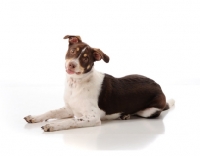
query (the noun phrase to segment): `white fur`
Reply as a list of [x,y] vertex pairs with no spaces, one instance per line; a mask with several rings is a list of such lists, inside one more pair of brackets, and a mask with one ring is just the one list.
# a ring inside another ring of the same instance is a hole
[[[65,103],[67,107],[70,107],[73,112],[74,116],[78,117],[78,118],[84,115],[85,113],[86,115],[88,111],[93,111],[91,110],[96,109],[96,111],[99,111],[98,103],[97,103],[100,92],[101,86],[104,76],[104,74],[98,72],[93,69],[91,71],[85,74],[79,76],[79,78],[76,77],[76,75],[67,75],[65,87],[64,97]],[[100,114],[99,117],[100,119]]]
[[147,108],[143,110],[136,113],[138,115],[142,117],[149,117],[157,111],[162,111],[160,109],[156,108],[152,108],[154,107],[150,108]]
[[[88,46],[86,46],[81,52],[78,57],[79,58],[74,59],[79,62],[79,59],[82,53],[84,53],[86,49]],[[78,64],[79,64],[79,63],[78,62]]]
[[77,59],[73,59],[73,61],[68,59],[66,59],[65,66],[66,69],[68,69],[69,63],[73,62],[73,64],[74,62],[77,66],[74,71],[74,72],[78,73],[79,72],[83,72],[83,68],[82,70],[79,63],[79,60]]
[[175,100],[174,99],[170,99],[168,100],[167,101],[167,102],[169,106],[169,108],[173,107],[175,103]]
[[27,122],[32,123],[34,123],[46,121],[49,119],[61,119],[73,117],[73,113],[72,112],[69,108],[64,107],[59,109],[58,109],[46,112],[46,113],[40,115],[34,116],[30,115],[24,118]]
[[[82,74],[66,74],[66,78],[64,95],[65,107],[54,111],[50,111],[41,115],[35,116],[29,116],[25,117],[25,120],[32,123],[45,121],[49,119],[55,118],[64,119],[64,120],[58,122],[54,122],[46,125],[41,128],[45,131],[50,131],[63,130],[71,128],[84,127],[100,125],[101,123],[101,119],[104,120],[115,119],[120,117],[120,113],[108,115],[98,107],[98,100],[102,84],[105,74],[98,72],[92,68],[88,73]],[[71,60],[66,59],[66,69],[70,61],[74,61],[78,64],[75,68],[76,72],[82,71],[80,65],[77,59]],[[84,52],[86,47],[81,51]]]
[[[85,51],[88,46],[87,46],[81,51],[81,55],[84,51],[85,53]],[[80,55],[79,56],[80,58]]]
[[100,113],[101,120],[113,120],[119,118],[121,113],[117,113],[109,115],[105,115],[107,114],[102,110],[101,109],[99,113]]
[[55,118],[57,115],[57,113],[65,114],[60,118],[64,118],[73,117],[75,118],[66,119],[59,122],[54,122],[46,125],[42,127],[44,131],[52,131],[63,130],[71,128],[84,127],[100,125],[101,123],[101,118],[104,119],[115,119],[119,117],[119,113],[112,115],[105,115],[105,112],[101,111],[98,106],[98,99],[100,92],[101,86],[105,75],[93,69],[91,71],[85,74],[78,75],[74,74],[71,75],[67,74],[65,88],[64,96],[65,106],[66,109],[63,108],[64,113],[54,111],[53,113],[48,112],[42,115],[33,117],[35,118],[34,122],[38,122],[46,120],[50,118]]

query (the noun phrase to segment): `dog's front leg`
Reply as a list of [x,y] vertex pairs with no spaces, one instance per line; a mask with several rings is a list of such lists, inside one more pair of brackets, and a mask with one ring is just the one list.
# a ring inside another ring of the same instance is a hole
[[46,132],[50,132],[62,130],[66,130],[72,128],[89,127],[91,127],[101,125],[100,116],[96,115],[98,114],[93,114],[91,115],[86,115],[80,118],[66,119],[62,121],[48,124],[42,127],[41,128]]
[[58,109],[46,112],[46,113],[40,115],[34,116],[30,115],[23,118],[29,123],[34,123],[41,122],[45,121],[49,119],[59,119],[68,118],[73,116],[73,112],[69,109],[65,107]]

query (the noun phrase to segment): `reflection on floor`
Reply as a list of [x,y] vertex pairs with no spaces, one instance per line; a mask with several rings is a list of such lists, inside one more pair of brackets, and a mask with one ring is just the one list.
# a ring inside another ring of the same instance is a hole
[[0,154],[9,155],[24,155],[30,153],[29,155],[67,155],[71,152],[79,153],[86,150],[100,150],[113,151],[119,154],[118,151],[123,150],[127,152],[131,150],[133,154],[141,155],[151,153],[158,154],[162,152],[162,155],[171,155],[180,154],[185,152],[191,155],[198,155],[199,150],[198,146],[200,143],[200,125],[198,121],[200,117],[199,108],[199,96],[200,86],[192,86],[182,85],[172,86],[168,85],[163,87],[164,92],[168,98],[173,98],[176,100],[175,107],[162,113],[161,116],[155,119],[146,119],[137,117],[133,117],[129,120],[123,120],[103,121],[101,126],[95,127],[83,128],[47,133],[43,132],[40,127],[46,123],[27,124],[23,119],[24,116],[31,114],[39,114],[49,110],[59,108],[63,106],[63,86],[0,86],[0,104],[1,136],[0,143],[2,148]]

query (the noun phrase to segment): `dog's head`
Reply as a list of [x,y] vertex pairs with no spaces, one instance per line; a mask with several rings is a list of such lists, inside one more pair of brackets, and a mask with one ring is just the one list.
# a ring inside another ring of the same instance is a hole
[[91,47],[87,44],[83,42],[82,41],[80,37],[81,36],[76,36],[68,35],[63,38],[65,39],[69,39],[69,45],[68,50],[65,57],[66,62],[65,65],[66,72],[71,75],[79,75],[88,73],[93,67],[95,61],[100,61],[102,58],[107,64],[109,61],[109,57],[105,54],[99,49],[93,48]]

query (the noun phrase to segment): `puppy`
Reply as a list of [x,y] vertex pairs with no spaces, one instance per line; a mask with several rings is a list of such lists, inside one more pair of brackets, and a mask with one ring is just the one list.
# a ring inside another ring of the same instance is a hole
[[57,122],[49,123],[42,127],[45,132],[49,132],[62,130],[66,130],[72,128],[95,126],[101,125],[101,120],[111,120],[121,118],[119,119],[125,120],[130,119],[131,115],[136,115],[145,118],[154,118],[159,116],[161,112],[168,109],[174,105],[174,100],[172,99],[167,102],[164,94],[160,86],[154,81],[144,76],[138,75],[130,75],[120,78],[116,78],[110,75],[98,72],[94,68],[94,62],[102,60],[108,64],[110,58],[99,49],[93,48],[81,40],[80,36],[67,35],[63,39],[69,39],[69,47],[65,58],[66,80],[64,96],[65,107],[56,110],[50,111],[40,115],[34,116],[30,115],[24,118],[29,123],[35,123],[45,121],[53,118],[60,119],[64,119]]

